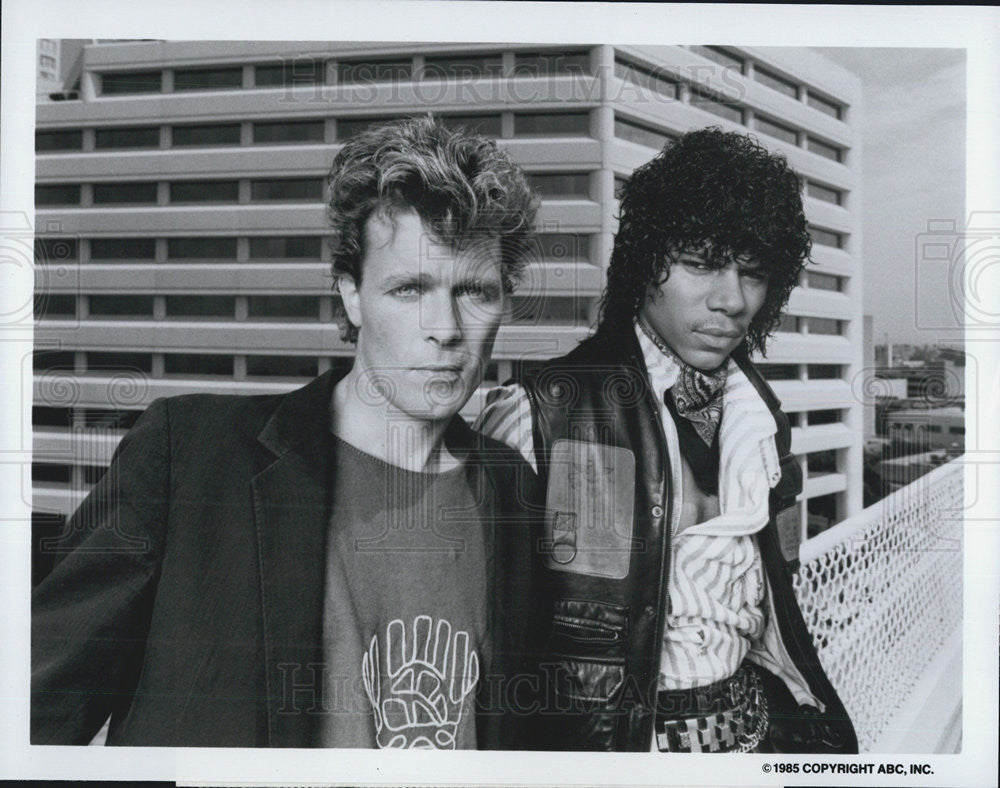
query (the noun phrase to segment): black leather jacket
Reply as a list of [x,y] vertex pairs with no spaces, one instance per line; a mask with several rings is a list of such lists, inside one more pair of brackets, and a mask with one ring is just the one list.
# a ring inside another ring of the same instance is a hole
[[[648,751],[652,742],[653,712],[665,616],[664,608],[670,563],[671,476],[664,434],[637,340],[631,333],[611,341],[598,336],[587,340],[569,354],[518,380],[527,393],[533,409],[534,441],[542,495],[549,486],[544,534],[539,543],[542,559],[539,602],[542,685],[545,698],[533,738],[541,749]],[[776,524],[777,512],[792,505],[801,487],[801,472],[790,451],[790,427],[777,399],[741,349],[733,355],[775,417],[782,479],[771,492],[769,522],[757,537],[776,622],[787,657],[825,708],[824,713],[797,704],[782,680],[760,668],[772,715],[771,746],[780,751],[857,753],[857,742],[851,722],[820,664],[791,587],[792,566],[782,557]],[[593,496],[593,505],[607,504],[618,516],[631,510],[631,521],[595,535],[594,523],[560,522],[555,498],[581,487],[581,472],[600,487],[604,473],[604,492]],[[590,539],[590,553],[576,550]],[[590,527],[589,536],[577,529]]]

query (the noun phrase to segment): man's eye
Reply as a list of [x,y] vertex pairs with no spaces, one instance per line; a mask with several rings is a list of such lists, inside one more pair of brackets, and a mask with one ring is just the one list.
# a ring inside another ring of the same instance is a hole
[[469,284],[461,287],[458,293],[460,296],[467,297],[478,302],[485,303],[491,303],[499,298],[499,292],[498,288],[488,285]]
[[405,285],[401,285],[395,288],[391,292],[392,295],[403,298],[414,297],[420,294],[421,290],[420,286],[415,284],[407,284]]
[[756,281],[766,282],[770,277],[769,273],[760,269],[740,269],[740,275],[748,277]]

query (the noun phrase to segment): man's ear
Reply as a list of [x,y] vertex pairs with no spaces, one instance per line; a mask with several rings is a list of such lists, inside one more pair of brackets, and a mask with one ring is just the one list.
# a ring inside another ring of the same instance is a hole
[[346,314],[353,325],[359,328],[361,327],[361,318],[360,299],[358,291],[358,286],[353,277],[345,274],[341,274],[338,279],[338,288]]

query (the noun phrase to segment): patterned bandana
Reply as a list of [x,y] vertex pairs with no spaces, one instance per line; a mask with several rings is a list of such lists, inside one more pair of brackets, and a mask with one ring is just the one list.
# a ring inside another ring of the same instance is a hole
[[641,330],[656,346],[659,350],[676,364],[680,371],[676,382],[669,391],[672,397],[678,415],[690,421],[697,432],[706,445],[712,446],[722,416],[723,392],[727,378],[728,364],[724,363],[711,372],[704,372],[689,365],[681,359],[666,345],[655,331],[640,317],[638,321]]

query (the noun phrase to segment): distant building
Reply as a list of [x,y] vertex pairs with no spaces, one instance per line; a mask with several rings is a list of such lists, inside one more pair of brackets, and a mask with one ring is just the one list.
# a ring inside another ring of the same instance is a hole
[[[866,313],[863,317],[863,369],[867,372],[875,368],[875,352],[874,339],[873,316]],[[875,398],[868,398],[863,404],[863,435],[865,439],[875,435],[876,431],[875,420]]]
[[946,407],[933,409],[911,409],[892,412],[886,415],[888,437],[895,447],[911,447],[917,452],[943,450],[956,454],[964,452],[965,432],[965,412],[959,407]]
[[923,362],[911,361],[900,361],[897,365],[890,367],[876,367],[876,373],[878,377],[889,380],[894,379],[906,381],[907,387],[906,397],[914,399],[924,399],[932,406],[952,404],[964,399],[965,383],[964,354],[956,358],[952,357]]
[[51,101],[73,100],[78,98],[79,82],[82,69],[83,48],[91,41],[88,39],[38,39],[38,72],[36,84],[36,100],[40,102]]
[[878,398],[906,400],[908,396],[908,381],[904,378],[881,378],[878,383]]
[[937,355],[939,359],[947,360],[952,362],[958,367],[965,367],[966,352],[961,348],[955,347],[943,346],[938,349]]
[[886,367],[893,366],[890,359],[891,345],[883,344],[881,345],[875,345],[873,350],[874,356],[874,365],[878,367]]
[[886,378],[878,379],[874,400],[872,400],[874,415],[874,436],[887,436],[887,417],[889,413],[910,407],[910,402],[907,398],[907,383],[906,379]]
[[50,93],[62,90],[62,84],[60,67],[61,63],[61,42],[56,39],[38,39],[36,43],[36,95],[45,96]]

